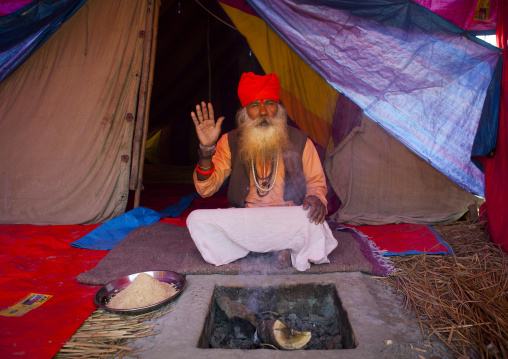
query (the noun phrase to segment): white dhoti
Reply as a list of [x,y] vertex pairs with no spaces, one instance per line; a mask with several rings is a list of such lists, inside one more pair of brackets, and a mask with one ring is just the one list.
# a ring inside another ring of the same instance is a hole
[[301,206],[282,207],[242,208],[199,210],[194,211],[187,217],[187,226],[194,241],[205,261],[218,266],[229,263],[245,256],[251,251],[263,253],[284,250],[289,250],[293,267],[300,271],[308,270],[311,262],[316,264],[329,263],[327,256],[338,244],[326,222],[318,225],[309,222],[307,217],[308,211],[304,211]]

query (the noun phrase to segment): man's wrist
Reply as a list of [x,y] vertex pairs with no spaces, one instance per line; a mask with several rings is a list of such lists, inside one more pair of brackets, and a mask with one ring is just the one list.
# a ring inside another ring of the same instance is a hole
[[215,169],[215,164],[214,166],[213,162],[211,167],[206,169],[206,170],[199,165],[199,162],[198,165],[196,167],[196,171],[204,177],[208,177],[209,176],[213,173]]
[[215,144],[211,146],[203,146],[200,142],[199,147],[201,151],[208,151],[210,151],[208,152],[214,151],[216,146]]

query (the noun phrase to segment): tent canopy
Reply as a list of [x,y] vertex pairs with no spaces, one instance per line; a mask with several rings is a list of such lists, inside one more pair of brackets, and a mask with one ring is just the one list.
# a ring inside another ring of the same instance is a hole
[[[480,164],[471,162],[471,157],[488,154],[496,145],[501,59],[499,49],[476,38],[465,30],[490,31],[496,26],[497,2],[491,0],[489,8],[480,8],[476,1],[441,1],[379,0],[373,1],[291,0],[263,1],[224,0],[210,3],[208,11],[235,25],[235,30],[216,20],[194,2],[163,1],[161,13],[170,12],[174,21],[161,21],[155,75],[164,81],[155,81],[151,108],[151,131],[170,125],[170,138],[186,138],[185,150],[175,151],[182,164],[192,163],[195,159],[185,154],[196,145],[188,115],[194,103],[210,99],[228,119],[224,130],[234,127],[234,113],[238,105],[235,94],[237,80],[242,71],[276,72],[281,78],[281,98],[294,124],[306,132],[324,153],[330,153],[337,144],[338,97],[343,94],[359,106],[366,115],[422,159],[469,192],[479,195],[484,194],[484,179]],[[11,0],[0,11],[16,10],[0,18],[0,134],[4,159],[0,165],[5,174],[0,181],[3,221],[19,223],[77,223],[100,222],[116,216],[125,209],[133,125],[127,118],[136,112],[142,49],[139,33],[145,26],[145,3],[141,1],[49,0],[28,2]],[[187,32],[175,32],[175,27],[191,21],[200,25]],[[104,14],[110,14],[113,21],[105,21]]]

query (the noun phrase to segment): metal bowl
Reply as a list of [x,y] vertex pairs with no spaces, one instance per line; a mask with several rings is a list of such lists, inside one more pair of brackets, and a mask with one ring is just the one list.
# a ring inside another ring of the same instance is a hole
[[140,273],[131,274],[114,280],[100,288],[94,296],[94,301],[97,306],[106,310],[123,314],[139,314],[155,310],[165,305],[178,296],[183,290],[186,283],[185,278],[176,272],[168,271],[145,271],[147,272],[141,272],[147,274],[160,281],[175,285],[178,291],[172,296],[160,302],[144,307],[124,309],[119,309],[111,308],[106,306],[109,301],[113,296],[133,282],[134,280]]

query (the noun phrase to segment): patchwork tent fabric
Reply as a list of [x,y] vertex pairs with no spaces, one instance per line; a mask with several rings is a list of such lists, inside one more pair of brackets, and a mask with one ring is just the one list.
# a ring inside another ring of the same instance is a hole
[[[388,163],[411,157],[409,171],[395,177],[396,181],[415,171],[425,171],[423,185],[441,183],[455,204],[435,202],[434,206],[449,209],[444,216],[433,211],[435,221],[449,221],[461,213],[471,197],[457,187],[481,196],[484,190],[488,203],[491,238],[508,252],[508,222],[505,218],[508,181],[508,137],[505,88],[508,82],[507,55],[475,38],[470,31],[497,31],[500,49],[507,50],[506,20],[508,1],[449,0],[321,0],[303,1],[219,0],[230,19],[248,42],[265,73],[275,72],[281,77],[281,98],[295,124],[311,136],[324,160],[326,152],[333,167],[328,173],[338,193],[344,197],[342,214],[365,213],[372,203],[364,201],[360,209],[347,199],[365,197],[352,181],[344,192],[341,175],[359,173],[354,156],[385,155]],[[140,82],[143,41],[140,32],[146,28],[147,2],[132,0],[2,0],[0,10],[0,223],[73,224],[69,226],[4,225],[0,227],[1,309],[8,309],[31,293],[53,296],[45,303],[22,316],[0,316],[0,352],[12,356],[52,357],[95,308],[91,299],[97,288],[77,284],[76,275],[95,266],[107,252],[73,248],[69,243],[87,234],[97,225],[79,226],[74,224],[106,222],[126,211],[133,127]],[[358,227],[391,254],[412,253],[445,253],[447,248],[426,226],[404,225]],[[207,67],[202,73],[182,71],[162,86],[162,103],[179,92],[178,102],[191,91],[208,76]],[[190,32],[175,32],[166,41],[172,51],[177,41],[201,51],[195,39],[205,31],[197,26]],[[382,206],[382,195],[393,200],[390,216],[399,209],[393,195],[394,182],[383,182],[383,192],[376,193],[376,205]],[[334,174],[343,150],[352,152],[348,172]],[[206,208],[227,207],[225,196],[219,203],[198,198],[194,201]],[[194,66],[193,57],[207,61],[204,51],[191,54],[179,52],[179,56]],[[233,72],[221,72],[214,68],[214,77],[227,78],[229,87],[235,87]],[[190,209],[177,218],[165,218],[160,221],[183,226]],[[235,42],[215,48],[235,59]],[[418,213],[407,219],[408,208],[406,213],[392,220],[414,221]],[[361,143],[365,151],[357,153],[347,147]],[[382,153],[369,146],[386,144]],[[426,172],[431,166],[444,174]],[[163,210],[169,203],[161,203],[154,209]],[[174,131],[180,138],[188,133]],[[369,219],[379,217],[380,209]],[[165,63],[168,72],[175,69]],[[41,330],[41,321],[49,325]],[[415,236],[426,241],[412,241]]]
[[[494,146],[496,129],[489,124],[496,123],[496,96],[492,94],[499,85],[495,80],[499,57],[498,51],[492,46],[476,43],[480,40],[460,38],[463,30],[445,21],[418,5],[385,1],[376,2],[377,10],[370,9],[361,2],[351,6],[344,2],[319,1],[308,3],[274,1],[268,4],[249,1],[253,8],[242,2],[223,0],[223,6],[228,15],[246,38],[266,72],[281,73],[282,100],[295,124],[308,133],[317,145],[327,149],[327,157],[335,154],[342,141],[356,124],[355,116],[369,115],[380,128],[409,148],[406,158],[417,159],[409,154],[413,152],[420,156],[428,174],[432,173],[431,167],[437,168],[432,178],[440,178],[439,184],[447,184],[455,190],[438,192],[447,195],[439,201],[413,202],[405,198],[401,188],[393,186],[379,194],[387,198],[401,198],[398,209],[391,206],[383,208],[382,203],[374,208],[367,202],[356,203],[357,197],[350,198],[349,209],[356,213],[371,214],[372,218],[364,218],[368,223],[410,220],[411,222],[432,223],[459,218],[467,209],[467,204],[475,203],[478,199],[467,192],[483,195],[484,187],[483,173],[470,161],[472,148],[480,141],[478,153],[486,153]],[[335,161],[335,172],[326,171],[332,188],[356,184],[357,194],[363,191],[356,173],[349,172],[348,184],[344,184],[346,175],[338,177],[340,161]],[[405,166],[398,153],[393,155],[403,167],[397,169],[400,181],[410,187],[407,177],[414,177],[412,166]],[[373,151],[381,143],[371,137]],[[356,151],[352,156],[365,159],[365,154]],[[459,193],[463,193],[459,204],[452,198]],[[439,187],[436,183],[422,187],[428,190]],[[443,211],[436,210],[441,202],[447,203]],[[489,130],[480,130],[476,131],[480,122]],[[425,218],[431,211],[438,212],[431,218]],[[494,108],[493,112],[485,111],[483,104],[490,109]],[[414,211],[403,214],[410,206]],[[371,194],[373,186],[364,191]],[[461,191],[452,181],[465,189]],[[327,89],[319,92],[314,88]],[[400,18],[403,13],[409,18]]]

